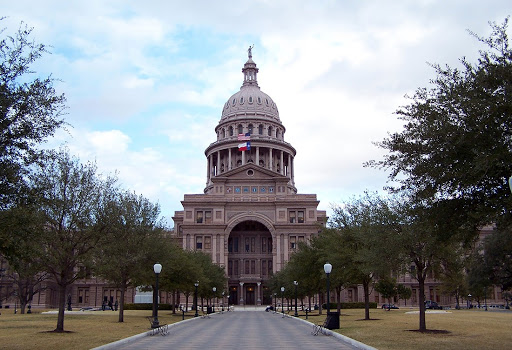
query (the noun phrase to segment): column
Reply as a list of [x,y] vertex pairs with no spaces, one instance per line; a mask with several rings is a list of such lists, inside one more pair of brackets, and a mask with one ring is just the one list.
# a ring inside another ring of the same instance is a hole
[[282,263],[281,258],[281,241],[280,237],[282,236],[276,234],[275,239],[274,245],[276,250],[276,253],[273,260],[274,270],[274,272],[277,272],[281,270]]
[[257,282],[257,305],[261,305],[261,296],[260,298],[261,292],[261,282]]
[[210,180],[210,165],[209,167],[210,162],[210,158],[208,155],[207,160],[207,184],[209,184]]
[[291,164],[292,160],[291,158],[291,154],[288,154],[288,173],[285,175],[289,176],[287,177],[291,179]]
[[217,163],[216,176],[220,175],[220,151],[217,151]]
[[269,170],[272,170],[273,156],[272,152],[272,148],[269,148]]
[[284,175],[284,163],[283,161],[284,157],[284,153],[282,150],[280,153],[280,171],[281,175]]
[[292,157],[291,168],[291,182],[293,186],[294,184],[294,157]]
[[227,169],[231,170],[232,168],[231,152],[231,148],[229,148],[228,162]]
[[[212,243],[211,241],[212,247],[212,262],[215,263],[213,264],[218,263],[217,258],[217,236],[216,234],[212,234],[212,239],[211,237]],[[214,217],[214,213],[212,211],[212,218]]]
[[224,234],[221,234],[220,237],[220,241],[218,249],[219,253],[219,262],[225,266],[225,270],[227,271],[228,265],[227,259],[225,256],[225,238]]
[[244,282],[240,282],[239,285],[240,283],[240,305],[244,305],[244,300],[243,295],[244,291],[243,286],[244,286]]
[[284,260],[286,263],[289,259],[289,237],[290,236],[286,235],[284,237]]
[[260,166],[259,165],[259,147],[256,147],[256,165]]
[[246,151],[242,151],[242,166],[246,164],[245,157]]

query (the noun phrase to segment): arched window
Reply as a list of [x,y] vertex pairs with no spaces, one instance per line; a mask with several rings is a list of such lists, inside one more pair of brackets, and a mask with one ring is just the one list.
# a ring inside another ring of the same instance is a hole
[[259,135],[262,135],[263,133],[263,126],[261,123],[258,128]]
[[233,136],[233,130],[234,132],[233,127],[234,126],[230,126],[229,129],[229,136]]
[[238,126],[238,134],[242,134],[243,132],[243,127],[240,123]]
[[224,138],[226,137],[225,129],[223,128],[221,132],[221,137]]
[[248,131],[251,135],[253,132],[253,125],[251,124],[250,123],[248,127]]
[[270,125],[268,128],[268,136],[272,136],[272,128]]

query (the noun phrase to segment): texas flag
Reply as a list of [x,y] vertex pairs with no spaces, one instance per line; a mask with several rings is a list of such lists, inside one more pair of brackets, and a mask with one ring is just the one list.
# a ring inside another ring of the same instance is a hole
[[240,133],[242,134],[238,134],[238,140],[241,141],[249,141],[250,139],[250,133],[244,133],[246,134]]
[[241,151],[245,151],[250,150],[250,143],[249,141],[247,142],[243,142],[245,143],[238,144],[238,150]]

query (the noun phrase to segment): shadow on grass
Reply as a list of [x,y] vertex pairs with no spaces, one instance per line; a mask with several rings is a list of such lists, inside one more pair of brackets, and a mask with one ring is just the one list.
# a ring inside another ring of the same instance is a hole
[[377,321],[382,319],[369,318],[371,319],[358,319],[355,321]]
[[39,333],[51,333],[60,334],[67,333],[65,334],[70,333],[76,333],[73,331],[69,331],[63,330],[65,331],[50,330],[52,331],[43,331]]

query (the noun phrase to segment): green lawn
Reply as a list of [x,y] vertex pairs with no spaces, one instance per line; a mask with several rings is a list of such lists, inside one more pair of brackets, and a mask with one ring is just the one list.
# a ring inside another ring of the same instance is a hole
[[[496,350],[512,348],[512,312],[502,312],[467,310],[453,310],[443,314],[427,314],[427,329],[432,330],[441,330],[445,333],[421,333],[414,331],[418,328],[419,318],[418,314],[407,314],[409,309],[385,311],[378,309],[371,310],[371,321],[363,321],[364,309],[342,310],[339,333],[355,339],[381,350],[408,349],[420,350],[425,349],[443,350],[447,349],[484,350],[489,349]],[[58,334],[50,332],[56,327],[57,315],[42,315],[38,309],[32,314],[13,314],[12,310],[3,309],[0,318],[0,349],[88,349],[146,331],[150,328],[146,316],[151,316],[151,311],[125,311],[125,323],[118,323],[118,312],[107,311],[84,315],[66,315],[64,327],[69,333]],[[160,324],[169,324],[182,320],[181,314],[173,316],[170,311],[159,311]],[[307,320],[316,323],[322,323],[326,316],[310,316]],[[186,317],[193,317],[191,312]],[[306,318],[303,313],[300,318]]]

